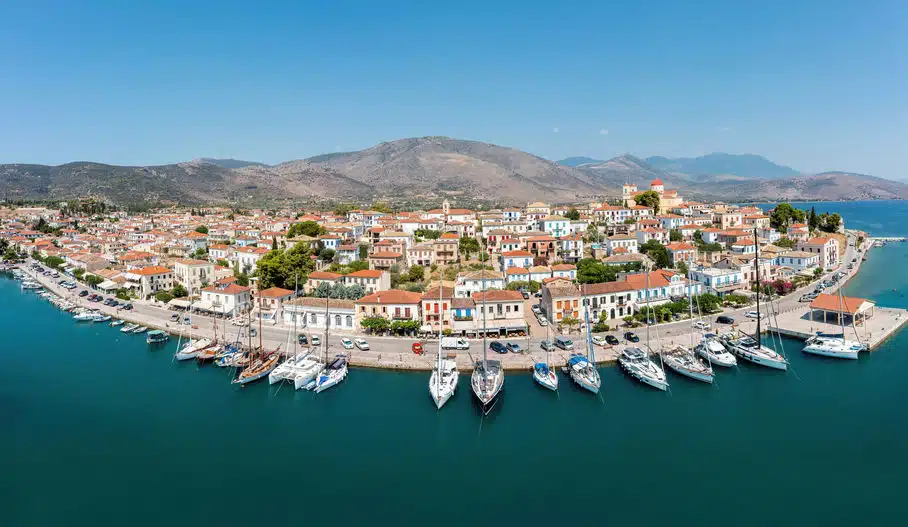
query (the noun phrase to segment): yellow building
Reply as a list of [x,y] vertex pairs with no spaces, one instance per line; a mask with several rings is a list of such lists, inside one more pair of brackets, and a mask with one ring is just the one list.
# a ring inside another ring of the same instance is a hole
[[[676,207],[681,206],[684,202],[683,198],[678,194],[676,190],[665,190],[663,183],[660,179],[655,179],[650,184],[649,190],[654,191],[659,194],[660,198],[659,214],[664,214]],[[631,207],[636,205],[634,198],[645,191],[639,191],[635,184],[624,184],[622,190],[622,199],[625,207]]]

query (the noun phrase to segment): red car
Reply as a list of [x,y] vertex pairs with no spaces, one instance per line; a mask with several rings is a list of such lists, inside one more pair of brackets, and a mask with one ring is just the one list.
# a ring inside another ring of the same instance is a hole
[[420,355],[424,353],[424,350],[422,345],[420,342],[416,342],[412,344],[412,350],[415,354],[419,354]]

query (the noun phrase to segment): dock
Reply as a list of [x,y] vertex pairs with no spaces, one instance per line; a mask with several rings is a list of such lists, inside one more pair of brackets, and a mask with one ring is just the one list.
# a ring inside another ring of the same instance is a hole
[[[900,329],[908,322],[908,310],[896,308],[875,307],[873,317],[867,319],[863,325],[857,326],[845,325],[845,337],[852,340],[859,340],[867,344],[871,352]],[[767,324],[767,331],[789,337],[805,340],[819,332],[827,334],[842,334],[842,327],[836,322],[825,323],[821,320],[810,320],[810,309],[797,309],[777,315],[778,324]]]

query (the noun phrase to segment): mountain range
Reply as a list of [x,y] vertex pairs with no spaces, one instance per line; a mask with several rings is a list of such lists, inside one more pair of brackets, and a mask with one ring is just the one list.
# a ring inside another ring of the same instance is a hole
[[120,166],[89,162],[75,162],[57,166],[26,164],[0,164],[0,195],[13,199],[68,199],[87,196],[102,197],[117,204],[147,206],[163,204],[232,204],[244,207],[346,200],[360,202],[384,200],[417,206],[437,202],[446,196],[463,205],[474,203],[518,204],[538,200],[557,202],[600,200],[620,196],[620,186],[628,181],[646,189],[651,180],[660,178],[668,189],[677,189],[683,197],[705,200],[719,199],[728,201],[789,200],[908,199],[908,185],[867,175],[839,172],[805,175],[755,155],[712,154],[696,158],[637,157],[625,154],[605,161],[586,157],[569,158],[556,163],[516,149],[482,142],[432,136],[384,142],[361,151],[331,153],[274,165],[231,159],[199,158],[189,162],[154,166]]

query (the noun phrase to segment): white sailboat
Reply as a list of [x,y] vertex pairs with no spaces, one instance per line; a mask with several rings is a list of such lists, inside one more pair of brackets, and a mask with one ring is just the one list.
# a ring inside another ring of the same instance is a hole
[[190,360],[196,358],[201,350],[208,348],[212,343],[210,339],[204,338],[192,340],[192,306],[190,303],[189,310],[189,336],[187,342],[175,352],[174,358],[179,361]]
[[483,264],[481,278],[482,289],[483,339],[483,358],[475,363],[471,378],[471,385],[473,393],[484,415],[488,415],[497,403],[503,391],[504,381],[504,373],[500,360],[488,360],[488,349],[486,331],[486,309],[485,297],[486,288],[484,274],[485,266]]
[[698,381],[709,383],[713,383],[713,372],[711,363],[704,361],[694,354],[693,349],[694,345],[693,340],[694,331],[693,322],[693,313],[692,282],[688,271],[687,281],[689,308],[690,332],[690,347],[681,346],[677,346],[667,351],[663,351],[662,356],[664,363],[672,370],[679,374]]
[[844,301],[842,296],[841,287],[838,288],[839,304],[839,312],[838,316],[842,333],[842,337],[840,338],[818,334],[807,339],[803,352],[821,356],[836,358],[857,360],[859,352],[867,350],[865,345],[857,341],[846,340],[845,336],[844,315]]
[[590,324],[588,306],[585,309],[585,320],[587,328],[587,340],[588,357],[578,353],[571,355],[565,368],[566,372],[577,385],[593,393],[598,393],[601,385],[600,375],[595,363],[594,347],[592,341],[592,329]]
[[328,362],[329,332],[330,317],[328,316],[329,308],[328,300],[326,297],[326,317],[325,340],[323,344],[325,353],[325,360],[324,367],[316,377],[313,389],[317,394],[335,386],[345,379],[348,373],[348,366],[346,356],[342,354],[336,355],[333,361]]
[[[660,364],[656,364],[650,357],[648,352],[638,347],[628,347],[623,350],[618,359],[619,365],[630,375],[638,381],[665,392],[669,385],[660,359]],[[646,268],[646,282],[645,297],[647,313],[646,320],[646,345],[648,350],[650,341],[649,322],[649,269]]]
[[[437,409],[441,409],[448,400],[454,395],[459,377],[459,375],[456,364],[456,355],[443,356],[441,343],[442,337],[443,312],[439,320],[437,360],[429,379],[429,391]],[[443,283],[441,279],[439,281],[439,301],[441,304],[443,293]],[[439,277],[441,278],[444,274],[443,265]]]
[[539,362],[534,365],[533,374],[534,380],[540,385],[552,391],[556,391],[558,387],[558,377],[554,370],[551,368],[550,355],[551,346],[548,342],[548,326],[546,326],[547,333],[546,336],[546,340],[547,344],[545,352],[545,362]]

